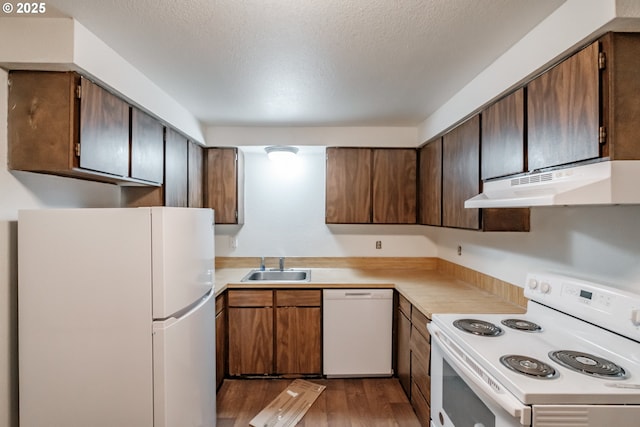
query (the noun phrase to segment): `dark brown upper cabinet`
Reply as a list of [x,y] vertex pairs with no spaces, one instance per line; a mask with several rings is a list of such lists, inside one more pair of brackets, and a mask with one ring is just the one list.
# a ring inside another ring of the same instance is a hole
[[332,224],[371,223],[372,201],[372,183],[371,179],[372,163],[371,149],[365,148],[352,148],[330,147],[326,150],[327,159],[326,164],[326,223]]
[[198,145],[190,141],[184,136],[172,128],[164,128],[164,173],[162,186],[157,187],[141,186],[124,186],[121,193],[121,205],[125,207],[158,206],[185,207],[199,207],[198,190],[203,185],[198,182],[198,176],[202,179],[202,174],[198,175],[198,170],[202,171],[202,162],[198,160]]
[[600,158],[615,160],[640,159],[640,146],[637,142],[638,126],[640,122],[640,100],[634,94],[640,93],[640,33],[609,33],[547,71],[528,84],[528,170],[533,171],[571,163]]
[[599,79],[600,73],[598,61],[599,53],[599,43],[595,42],[530,82],[528,86],[528,164],[531,171],[599,157],[600,153],[599,132]]
[[485,180],[525,172],[525,89],[521,88],[491,105],[484,110],[481,115],[482,120],[481,139],[481,179]]
[[132,107],[131,112],[131,169],[130,176],[133,178],[160,184],[163,182],[164,152],[164,125],[157,120],[139,109]]
[[165,135],[165,166],[164,189],[164,206],[181,207],[188,207],[188,145],[189,141],[179,133],[171,128],[167,128]]
[[442,225],[442,138],[438,138],[422,146],[418,152],[419,158],[418,199],[418,223],[424,225],[431,225],[438,226]]
[[417,151],[412,148],[408,149],[392,148],[375,148],[373,152],[373,223],[380,224],[416,224],[417,180],[416,170],[417,166]]
[[79,156],[81,168],[112,174],[118,176],[127,177],[129,173],[129,107],[124,101],[95,84],[84,78],[81,78],[80,107],[80,125]]
[[188,207],[201,208],[204,206],[203,181],[204,179],[203,170],[203,148],[198,144],[191,141],[188,144]]
[[75,73],[70,72],[12,71],[9,75],[8,150],[8,164],[10,169],[53,174],[116,183],[137,180],[129,175],[129,143],[129,105],[113,94]]
[[482,185],[480,178],[480,115],[475,115],[443,136],[442,141],[442,226],[487,231],[529,231],[530,225],[530,212],[529,208],[488,209],[464,208],[464,201],[480,193]]
[[480,209],[464,209],[464,201],[478,194],[480,190],[480,115],[476,115],[443,136],[442,149],[443,156],[442,165],[443,176],[442,181],[442,225],[446,227],[480,229]]
[[243,176],[243,159],[242,154],[236,147],[222,147],[218,148],[206,148],[204,155],[204,206],[215,210],[215,224],[242,224],[244,220],[243,191],[244,187]]
[[365,223],[388,224],[416,224],[416,169],[417,165],[415,149],[388,148],[354,148],[328,147],[327,152],[326,177],[326,223]]

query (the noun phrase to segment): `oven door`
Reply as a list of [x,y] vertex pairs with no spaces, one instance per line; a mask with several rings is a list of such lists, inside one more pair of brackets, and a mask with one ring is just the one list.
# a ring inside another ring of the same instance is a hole
[[431,415],[433,427],[518,427],[531,425],[531,408],[523,404],[472,361],[473,360],[454,343],[450,341],[438,327],[432,323],[428,325],[432,336],[431,356]]

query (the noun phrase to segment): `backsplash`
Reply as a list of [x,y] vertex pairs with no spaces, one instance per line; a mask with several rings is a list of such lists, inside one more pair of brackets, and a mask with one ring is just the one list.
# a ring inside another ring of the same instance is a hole
[[505,300],[521,307],[526,307],[527,301],[524,295],[524,289],[520,287],[493,277],[460,265],[438,258],[438,263],[437,270],[445,274],[484,290]]

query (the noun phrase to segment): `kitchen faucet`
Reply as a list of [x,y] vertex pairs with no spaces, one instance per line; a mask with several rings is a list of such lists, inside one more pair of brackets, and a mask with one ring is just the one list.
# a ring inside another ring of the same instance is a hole
[[265,258],[263,255],[260,260],[260,268],[259,266],[260,271],[265,271]]

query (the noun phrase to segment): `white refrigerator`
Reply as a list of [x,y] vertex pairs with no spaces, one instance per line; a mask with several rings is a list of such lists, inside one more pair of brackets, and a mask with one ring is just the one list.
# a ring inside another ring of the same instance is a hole
[[144,208],[23,210],[18,214],[19,383],[20,427],[212,427],[216,425],[215,372],[214,213],[207,208]]

